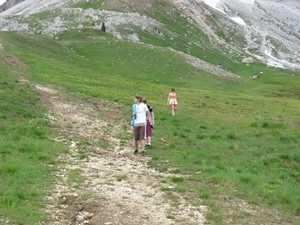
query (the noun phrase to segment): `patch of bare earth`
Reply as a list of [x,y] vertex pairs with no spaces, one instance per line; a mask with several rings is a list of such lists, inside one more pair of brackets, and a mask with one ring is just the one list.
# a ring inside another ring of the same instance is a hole
[[[76,99],[58,90],[36,84],[36,88],[40,94],[42,104],[49,110],[45,118],[52,122],[53,129],[57,130],[60,135],[54,138],[56,142],[61,142],[70,148],[68,153],[60,155],[53,171],[54,181],[45,200],[47,205],[46,210],[49,216],[47,223],[64,225],[69,224],[113,225],[117,224],[130,225],[144,224],[148,225],[159,224],[163,225],[174,224],[205,224],[203,212],[207,210],[205,206],[193,206],[181,196],[175,192],[176,202],[170,198],[166,198],[163,189],[174,189],[176,185],[160,182],[168,178],[170,174],[159,172],[147,166],[148,157],[144,157],[140,155],[134,156],[132,146],[132,131],[122,113],[122,107],[115,103],[101,101]],[[71,179],[71,173],[76,174],[75,178]]]
[[3,56],[1,62],[5,65],[9,66],[10,67],[16,68],[27,69],[28,67],[28,65],[27,65],[23,62],[18,59],[18,57],[12,55],[10,56]]

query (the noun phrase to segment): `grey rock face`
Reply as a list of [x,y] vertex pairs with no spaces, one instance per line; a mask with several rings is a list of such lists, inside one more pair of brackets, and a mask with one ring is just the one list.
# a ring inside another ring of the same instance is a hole
[[28,24],[22,24],[14,20],[0,19],[0,27],[2,27],[1,31],[29,31],[29,27]]
[[300,1],[296,0],[283,0],[279,1],[265,0],[256,0],[254,4],[245,4],[238,0],[220,0],[220,9],[224,11],[228,15],[233,17],[236,16],[241,18],[247,23],[244,27],[246,46],[245,50],[250,53],[252,49],[257,49],[259,50],[258,54],[263,57],[268,58],[270,63],[273,60],[284,65],[296,64],[300,65]]
[[8,0],[0,6],[0,13],[10,8],[11,8],[16,5],[26,0]]

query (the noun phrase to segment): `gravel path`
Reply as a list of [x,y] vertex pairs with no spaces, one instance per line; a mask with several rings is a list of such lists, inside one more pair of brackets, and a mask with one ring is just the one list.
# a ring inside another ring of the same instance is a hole
[[[118,138],[121,134],[130,137],[132,131],[125,121],[120,122],[120,115],[118,105],[106,102],[85,101],[77,100],[60,91],[47,87],[35,85],[41,96],[42,104],[50,110],[45,117],[52,122],[52,128],[60,132],[60,136],[54,140],[62,143],[69,147],[69,152],[59,156],[59,166],[53,168],[55,179],[46,199],[47,205],[47,212],[50,216],[49,223],[62,225],[67,224],[126,224],[130,225],[151,224],[169,225],[174,224],[204,224],[205,220],[202,213],[207,210],[205,206],[192,206],[181,196],[175,192],[171,192],[176,196],[176,200],[168,198],[162,189],[174,189],[177,185],[169,182],[162,182],[162,180],[170,180],[171,174],[159,172],[147,166],[148,157],[132,156],[132,142],[130,138],[122,139]],[[70,180],[70,173],[77,174],[75,181]],[[99,142],[109,144],[99,148]],[[83,140],[87,145],[82,145]]]

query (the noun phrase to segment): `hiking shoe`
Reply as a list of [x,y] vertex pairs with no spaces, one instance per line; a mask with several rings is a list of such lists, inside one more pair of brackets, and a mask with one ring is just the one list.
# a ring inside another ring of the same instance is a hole
[[148,149],[152,148],[151,147],[151,145],[147,144],[146,147]]
[[143,150],[141,154],[143,155],[141,156],[144,156],[146,155],[146,152],[144,151]]
[[133,154],[136,155],[138,154],[138,149],[136,149]]

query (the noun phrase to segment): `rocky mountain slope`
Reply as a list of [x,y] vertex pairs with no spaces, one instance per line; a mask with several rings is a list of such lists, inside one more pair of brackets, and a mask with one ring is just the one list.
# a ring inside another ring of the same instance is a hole
[[220,4],[219,8],[231,17],[239,17],[245,21],[243,28],[245,33],[245,37],[247,44],[244,49],[258,55],[261,55],[268,59],[270,64],[276,66],[296,66],[292,64],[298,64],[299,68],[300,58],[300,1],[292,1],[284,0],[280,1],[258,0],[253,4],[244,4],[237,0],[222,0]]
[[26,0],[8,0],[1,5],[0,6],[0,13],[8,9],[13,7],[18,4]]
[[[201,24],[209,26],[209,32],[214,34],[223,29],[225,39],[229,36],[234,37],[233,31],[237,32],[244,40],[244,46],[240,49],[262,60],[271,66],[280,67],[289,67],[300,68],[300,16],[300,1],[289,1],[285,0],[281,1],[257,0],[204,0],[211,8],[206,10],[204,15],[199,14],[201,11],[201,4],[194,4],[203,2],[199,0],[194,1],[175,1],[186,13]],[[215,23],[211,23],[204,19],[205,15],[209,15],[215,19]],[[235,46],[238,41],[232,37],[229,43]],[[223,38],[217,35],[213,35],[215,38]],[[239,24],[237,29],[233,23]]]
[[[188,20],[190,24],[195,24],[208,36],[210,41],[209,45],[220,45],[227,49],[225,54],[250,55],[256,59],[262,61],[270,66],[296,68],[300,69],[300,9],[300,1],[283,1],[255,0],[165,0],[164,2],[170,6],[164,8],[167,14],[175,10],[181,11],[181,17]],[[170,29],[155,18],[147,16],[143,12],[158,9],[154,6],[163,5],[154,0],[149,0],[141,2],[138,0],[131,1],[123,0],[91,1],[73,0],[43,0],[39,1],[31,0],[27,0],[19,4],[0,14],[0,24],[1,30],[22,30],[49,35],[53,37],[66,30],[88,27],[87,22],[91,28],[101,29],[102,22],[106,23],[108,28],[107,31],[116,37],[135,41],[139,41],[137,33],[149,31],[149,27],[154,28],[158,27],[167,32],[171,33]],[[54,15],[44,19],[29,20],[33,14],[50,10]],[[125,35],[124,26],[135,27],[134,29],[139,29],[133,36]],[[109,8],[120,8],[122,12],[93,8],[94,4]],[[85,4],[89,3],[91,8],[83,9],[79,7],[72,7],[76,4]],[[192,42],[188,38],[187,34],[181,34],[186,36],[187,42]],[[11,17],[16,14],[20,17]],[[93,26],[89,22],[93,20]]]

